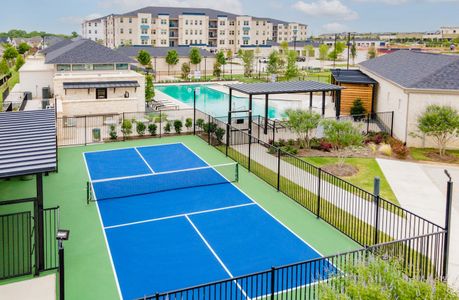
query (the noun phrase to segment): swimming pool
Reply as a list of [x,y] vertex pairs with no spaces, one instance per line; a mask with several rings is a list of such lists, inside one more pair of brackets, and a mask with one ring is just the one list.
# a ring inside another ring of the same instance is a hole
[[[223,117],[228,115],[228,102],[229,94],[214,89],[207,85],[165,85],[163,86],[157,86],[154,88],[182,102],[191,106],[193,105],[193,92],[189,92],[188,88],[200,87],[200,92],[196,99],[196,108],[215,117]],[[248,109],[248,97],[239,97],[233,96],[233,110],[241,110]],[[253,115],[259,115],[264,116],[264,99],[254,99],[253,104]],[[271,105],[268,109],[268,118],[282,119],[284,109]]]

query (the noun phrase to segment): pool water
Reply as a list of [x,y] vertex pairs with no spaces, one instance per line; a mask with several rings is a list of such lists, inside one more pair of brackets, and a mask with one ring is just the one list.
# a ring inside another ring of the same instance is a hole
[[[154,88],[188,105],[193,106],[193,91],[189,92],[188,89],[191,88],[200,87],[200,93],[196,97],[196,108],[215,117],[226,117],[228,114],[228,107],[229,95],[225,93],[212,88],[206,85],[166,85],[164,86],[157,86]],[[248,97],[239,97],[233,96],[233,110],[248,110]],[[264,99],[254,99],[253,100],[253,115],[259,115],[264,116]],[[282,111],[274,106],[270,106],[268,109],[268,117],[274,119],[282,119]]]

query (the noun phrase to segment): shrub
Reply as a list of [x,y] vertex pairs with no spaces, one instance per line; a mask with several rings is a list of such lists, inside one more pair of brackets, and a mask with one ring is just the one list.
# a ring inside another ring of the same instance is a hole
[[287,145],[292,146],[296,145],[295,144],[295,140],[293,139],[288,139],[287,141]]
[[204,123],[205,123],[203,119],[197,119],[196,122],[196,126],[202,129],[203,129],[204,125]]
[[389,157],[392,155],[392,147],[390,145],[386,144],[383,144],[379,146],[378,151],[380,153],[386,156],[390,156]]
[[373,143],[378,145],[382,143],[388,143],[389,135],[388,133],[384,132],[373,132],[369,131],[365,137],[365,139],[364,143],[366,144]]
[[216,138],[219,143],[222,143],[223,137],[225,133],[225,130],[224,129],[219,127],[215,130],[215,134]]
[[122,121],[121,130],[122,132],[124,137],[129,137],[130,134],[132,134],[132,122],[130,120],[126,119]]
[[193,125],[193,121],[192,118],[187,118],[185,121],[185,126],[187,129],[189,131]]
[[217,128],[217,124],[216,124],[212,122],[211,123],[207,123],[203,124],[203,128],[204,132],[209,133],[207,134],[211,134],[215,132]]
[[353,117],[355,121],[359,121],[365,117],[363,116],[366,112],[366,110],[361,99],[357,98],[353,103],[350,109],[350,113]]
[[173,124],[175,131],[178,134],[180,134],[182,130],[183,124],[181,120],[175,120]]
[[145,133],[146,129],[146,125],[142,122],[136,122],[136,131],[139,136],[143,136]]
[[169,134],[171,131],[171,123],[169,122],[167,122],[164,127],[164,132],[165,134]]
[[296,155],[298,153],[298,149],[290,145],[286,145],[286,146],[281,147],[281,150],[286,153],[293,155]]
[[113,125],[110,125],[109,135],[111,140],[116,140],[117,138],[117,134],[116,125],[112,124]]
[[331,151],[333,147],[333,145],[329,142],[325,140],[322,140],[320,141],[319,150],[326,152],[331,152]]
[[279,147],[283,147],[287,145],[286,141],[283,139],[279,139],[278,141],[278,145]]
[[157,125],[155,124],[149,124],[148,127],[148,131],[151,136],[155,136],[156,135]]
[[404,159],[408,156],[409,152],[409,148],[400,140],[392,137],[391,136],[388,140],[391,146],[394,153],[397,157],[398,158]]
[[313,149],[320,150],[321,140],[322,139],[316,138],[312,138],[310,141],[310,148]]

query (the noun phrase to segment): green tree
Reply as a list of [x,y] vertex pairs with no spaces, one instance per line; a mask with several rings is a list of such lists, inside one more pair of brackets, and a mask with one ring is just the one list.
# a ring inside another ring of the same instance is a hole
[[121,126],[121,130],[124,137],[127,138],[132,134],[132,124],[131,120],[127,119],[124,119]]
[[185,123],[185,127],[186,127],[189,132],[190,130],[193,125],[193,119],[191,118],[186,118]]
[[228,49],[226,53],[226,57],[229,61],[230,60],[233,58],[233,51],[230,49]]
[[175,65],[179,62],[179,58],[178,54],[176,50],[169,50],[167,53],[166,58],[166,62],[168,65],[168,75],[170,72],[170,67],[171,65]]
[[18,45],[17,49],[19,53],[19,54],[23,54],[27,53],[30,49],[31,48],[27,43],[23,42]]
[[297,52],[293,50],[292,50],[288,52],[287,57],[287,65],[285,73],[285,77],[288,79],[298,76],[299,72],[297,65]]
[[350,109],[350,114],[354,116],[358,115],[362,115],[366,113],[366,110],[361,99],[357,98],[352,104],[351,108]]
[[330,60],[337,60],[340,56],[343,51],[344,51],[345,47],[345,44],[346,43],[337,41],[333,49],[328,55],[328,56]]
[[178,134],[180,134],[182,131],[183,124],[181,120],[175,120],[173,124],[175,132]]
[[279,61],[280,59],[279,52],[275,50],[269,54],[268,59],[267,68],[267,72],[270,74],[277,74],[279,71]]
[[320,114],[306,110],[298,109],[288,109],[285,113],[288,119],[287,125],[298,137],[301,146],[307,145],[305,146],[310,149],[310,139],[313,132],[318,126],[320,122],[321,118]]
[[191,49],[189,55],[190,62],[191,64],[196,65],[196,70],[198,69],[198,65],[201,63],[202,59],[201,53],[200,52],[198,48],[194,47],[192,48]]
[[18,55],[16,59],[15,66],[15,70],[18,71],[25,63],[25,61],[23,57],[21,56],[23,55]]
[[328,54],[329,48],[329,46],[325,44],[321,44],[319,47],[319,58],[321,62],[321,69],[323,69],[324,65],[324,60],[326,60]]
[[153,82],[153,76],[149,74],[145,76],[146,81],[145,90],[145,101],[148,103],[150,103],[153,99],[155,95],[154,87]]
[[418,129],[421,134],[431,137],[435,142],[439,151],[440,156],[445,155],[447,145],[455,138],[459,135],[459,116],[457,110],[449,106],[429,105],[423,113],[417,118],[417,125]]
[[139,136],[143,136],[145,133],[146,129],[146,125],[142,122],[138,121],[137,123],[136,121],[136,131]]
[[77,32],[73,31],[72,33],[71,31],[71,37],[73,38],[77,38],[79,36]]
[[324,130],[324,135],[327,141],[328,141],[332,144],[333,148],[337,153],[339,161],[337,166],[341,167],[344,165],[345,159],[348,155],[346,149],[352,146],[360,146],[363,141],[363,137],[358,129],[354,127],[351,121],[325,120],[321,122]]
[[150,53],[144,50],[140,50],[138,53],[137,58],[137,60],[142,66],[146,67],[150,67],[151,65],[151,57]]
[[155,136],[156,135],[157,125],[153,123],[152,123],[148,125],[148,131],[151,136]]
[[215,134],[216,138],[218,142],[218,144],[222,144],[223,137],[225,133],[225,130],[222,128],[218,127],[217,129],[216,127]]
[[213,74],[215,77],[220,78],[222,71],[221,69],[221,65],[218,60],[216,61],[215,62],[213,68]]
[[10,67],[13,65],[14,59],[16,59],[19,53],[18,52],[15,47],[9,46],[4,50],[3,57],[7,62],[9,67]]
[[254,51],[252,50],[243,50],[241,59],[242,59],[244,67],[244,76],[249,77],[251,76],[253,71],[253,67]]
[[187,80],[188,78],[189,73],[190,75],[190,64],[188,63],[183,63],[181,67],[181,75],[182,79]]
[[[226,65],[227,61],[225,55],[226,54],[222,51],[218,51],[216,54],[216,61],[221,65],[219,66],[223,67],[223,74],[224,72],[224,66]],[[215,67],[215,65],[213,66]],[[213,69],[215,70],[215,68]]]
[[280,50],[282,55],[286,56],[289,49],[289,45],[287,41],[282,41],[279,46]]
[[4,58],[0,60],[0,74],[8,74],[10,71],[10,69],[6,60]]
[[374,46],[370,47],[368,50],[367,57],[368,59],[372,59],[376,57],[376,50]]

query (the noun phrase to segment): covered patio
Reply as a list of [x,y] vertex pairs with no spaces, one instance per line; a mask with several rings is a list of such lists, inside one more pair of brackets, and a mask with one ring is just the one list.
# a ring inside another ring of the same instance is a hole
[[[232,84],[226,85],[229,89],[229,99],[228,124],[231,124],[233,114],[238,113],[248,113],[248,131],[250,135],[252,131],[252,118],[253,96],[260,95],[265,95],[264,112],[264,134],[267,134],[269,118],[268,119],[269,95],[280,94],[297,94],[304,93],[309,94],[309,108],[311,111],[313,104],[313,94],[318,92],[322,93],[322,102],[321,113],[323,117],[325,114],[326,92],[332,92],[336,107],[340,108],[341,94],[342,87],[336,85],[313,81],[293,81],[291,82],[276,82],[260,83],[238,84]],[[232,102],[233,91],[236,91],[249,95],[249,105],[247,110],[233,111]],[[340,112],[338,108],[336,111],[336,117],[340,117]]]

